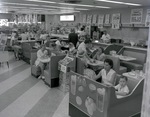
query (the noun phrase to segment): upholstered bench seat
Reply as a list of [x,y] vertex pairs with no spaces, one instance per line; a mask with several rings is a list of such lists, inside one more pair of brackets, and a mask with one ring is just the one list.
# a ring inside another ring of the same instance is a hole
[[127,72],[127,68],[123,66],[120,66],[119,69],[119,73],[121,74]]
[[131,71],[132,69],[135,70],[142,70],[143,69],[143,65],[136,63],[132,62],[122,61],[121,64],[122,66],[127,67],[127,71]]

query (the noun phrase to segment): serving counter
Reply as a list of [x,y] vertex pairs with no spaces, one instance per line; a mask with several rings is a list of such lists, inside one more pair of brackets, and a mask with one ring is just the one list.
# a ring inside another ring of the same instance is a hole
[[68,35],[55,34],[51,34],[51,38],[55,37],[58,38],[64,38],[61,40],[68,40]]

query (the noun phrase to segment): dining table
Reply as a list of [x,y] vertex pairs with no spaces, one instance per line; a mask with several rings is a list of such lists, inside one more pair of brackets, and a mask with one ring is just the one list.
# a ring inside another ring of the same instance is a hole
[[144,71],[140,71],[138,70],[136,71],[132,71],[121,74],[126,77],[134,80],[138,80],[138,81],[144,78],[145,78],[145,73],[142,72]]
[[122,55],[112,55],[119,58],[120,60],[125,61],[132,61],[136,60],[136,58],[128,56]]
[[92,63],[90,60],[87,60],[87,64],[94,67],[97,66],[104,66],[104,62],[103,61],[93,60],[92,59]]

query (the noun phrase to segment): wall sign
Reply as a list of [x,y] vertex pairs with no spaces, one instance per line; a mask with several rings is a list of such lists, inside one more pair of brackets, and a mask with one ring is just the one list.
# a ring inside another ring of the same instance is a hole
[[104,19],[104,15],[99,15],[98,18],[98,26],[99,28],[103,28]]
[[147,9],[146,19],[145,24],[145,26],[150,26],[150,9]]
[[91,24],[92,19],[92,15],[88,15],[87,18],[87,24]]
[[120,27],[120,13],[115,13],[117,14],[113,14],[112,17],[112,29],[119,29]]
[[83,17],[83,23],[86,23],[86,14],[84,14]]
[[105,22],[103,23],[108,24],[110,23],[110,14],[106,14],[105,17]]
[[133,24],[138,24],[142,23],[142,21],[143,9],[132,9],[131,12],[131,17],[130,22]]
[[92,23],[95,24],[97,23],[97,15],[95,14],[94,13]]

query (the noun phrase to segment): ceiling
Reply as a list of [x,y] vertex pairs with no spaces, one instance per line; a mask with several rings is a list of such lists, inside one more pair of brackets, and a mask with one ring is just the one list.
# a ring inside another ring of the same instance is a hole
[[[0,12],[3,13],[7,12],[14,13],[26,13],[24,14],[30,13],[47,14],[60,14],[65,13],[80,12],[84,10],[88,10],[99,9],[106,9],[123,8],[127,7],[144,6],[150,6],[150,0],[0,0]],[[132,3],[132,5],[129,5],[129,3]],[[114,2],[116,3],[111,3]],[[73,4],[70,4],[71,3]]]

